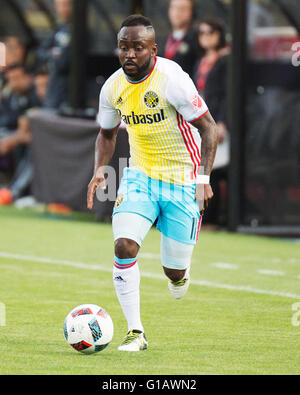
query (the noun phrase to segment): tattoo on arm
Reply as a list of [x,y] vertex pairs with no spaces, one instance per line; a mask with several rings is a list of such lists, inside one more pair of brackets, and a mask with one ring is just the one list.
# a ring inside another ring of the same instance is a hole
[[218,142],[218,137],[217,126],[215,122],[210,113],[207,114],[198,120],[192,123],[194,127],[196,127],[199,131],[202,139],[201,146],[201,166],[204,170],[204,175],[210,175],[213,165],[215,158]]

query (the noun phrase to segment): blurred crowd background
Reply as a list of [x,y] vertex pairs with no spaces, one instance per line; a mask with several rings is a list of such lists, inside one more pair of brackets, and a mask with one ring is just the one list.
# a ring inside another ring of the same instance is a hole
[[[240,77],[234,75],[232,45],[236,33],[233,29],[239,21],[232,21],[235,0],[146,0],[142,1],[102,0],[0,0],[0,40],[5,46],[5,64],[0,65],[0,205],[33,206],[40,203],[53,205],[64,212],[86,210],[86,188],[92,174],[94,144],[98,131],[96,121],[99,92],[106,79],[119,67],[116,45],[116,36],[123,19],[131,13],[142,13],[152,19],[157,35],[159,54],[180,64],[193,80],[199,92],[205,99],[218,125],[219,145],[212,177],[212,185],[215,197],[206,213],[204,223],[213,227],[228,227],[228,205],[235,205],[229,193],[239,195],[239,226],[256,230],[263,227],[284,228],[290,233],[299,232],[300,224],[300,99],[300,43],[300,3],[296,0],[243,0],[247,18],[240,22],[245,34],[245,52],[239,54],[241,61],[240,68],[245,71],[242,87]],[[243,96],[242,120],[240,130],[234,129],[230,119],[233,92]],[[119,178],[121,171],[117,157],[129,158],[127,134],[121,130],[116,155],[112,162]],[[100,220],[108,220],[114,202],[99,203],[95,207],[95,215]],[[229,186],[235,176],[243,178],[236,192]],[[242,153],[238,161],[231,162],[236,152]]]

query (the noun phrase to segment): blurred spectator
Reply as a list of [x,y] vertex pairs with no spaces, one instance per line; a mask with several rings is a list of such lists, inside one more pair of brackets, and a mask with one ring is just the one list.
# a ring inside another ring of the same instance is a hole
[[229,153],[230,149],[229,140],[229,136],[226,119],[227,91],[226,87],[227,81],[227,64],[230,51],[227,46],[226,39],[226,31],[223,22],[213,18],[208,18],[200,22],[198,33],[200,49],[202,54],[195,67],[194,80],[200,94],[205,100],[218,126],[219,138],[219,143],[215,161],[211,177],[211,184],[215,195],[206,211],[204,218],[204,223],[217,225],[221,214],[222,198],[222,183],[227,182],[227,166],[229,163]]
[[4,38],[3,42],[5,46],[6,52],[6,67],[3,67],[0,74],[0,89],[3,90],[6,82],[4,76],[5,68],[15,64],[26,65],[31,62],[28,61],[28,53],[29,53],[27,44],[18,36],[8,36]]
[[[27,74],[24,80],[24,88],[22,89],[23,101],[24,106],[15,107],[16,112],[13,111],[8,123],[10,124],[2,129],[2,139],[0,139],[0,155],[4,156],[10,153],[21,144],[28,144],[31,139],[29,124],[26,116],[24,115],[27,110],[34,107],[40,107],[43,103],[45,99],[49,77],[47,72],[44,69],[36,72],[32,85],[32,78]],[[16,81],[12,80],[9,84],[10,89],[11,88],[16,85]],[[15,77],[15,74],[11,74],[10,70],[7,71],[9,75],[8,80]],[[6,110],[9,112],[9,99],[6,108],[6,98],[4,102]],[[24,97],[24,93],[26,96],[25,86],[27,86],[28,97]],[[15,92],[16,88],[14,88]]]
[[[5,72],[5,77],[7,81],[7,85],[2,102],[2,111],[0,114],[0,122],[2,127],[0,130],[0,170],[12,170],[13,176],[7,188],[0,189],[0,205],[7,205],[22,196],[29,189],[32,178],[32,168],[30,160],[30,149],[29,144],[31,140],[31,136],[28,119],[25,114],[28,109],[41,106],[43,102],[47,88],[48,77],[45,71],[39,72],[38,71],[34,79],[26,71],[23,65],[10,65]],[[7,163],[10,164],[12,162],[12,169],[4,167]]]
[[172,29],[172,33],[168,37],[165,48],[165,57],[176,62],[192,77],[193,70],[198,56],[197,30],[193,26],[195,11],[194,0],[170,0],[168,14]]
[[68,91],[70,64],[71,40],[71,21],[73,9],[73,0],[55,0],[55,7],[58,18],[61,23],[54,32],[50,39],[43,43],[37,52],[38,63],[47,64],[49,69],[50,75],[49,83],[46,97],[44,107],[57,109],[68,101]]
[[228,50],[226,46],[226,37],[225,28],[222,22],[213,18],[208,18],[199,23],[198,38],[201,54],[196,63],[194,77],[197,88],[200,94],[204,96],[206,86],[206,82],[210,72],[220,58],[228,54]]
[[36,94],[42,105],[45,101],[49,83],[49,74],[47,70],[47,68],[40,68],[35,72],[34,83],[35,90]]
[[21,64],[25,66],[28,49],[26,44],[20,37],[16,36],[8,36],[4,39],[4,43],[6,47],[6,65],[9,66],[13,64]]
[[0,135],[11,134],[17,127],[19,117],[28,109],[40,105],[33,83],[32,76],[28,73],[23,65],[15,64],[7,67],[4,74],[7,84],[2,94],[0,121]]

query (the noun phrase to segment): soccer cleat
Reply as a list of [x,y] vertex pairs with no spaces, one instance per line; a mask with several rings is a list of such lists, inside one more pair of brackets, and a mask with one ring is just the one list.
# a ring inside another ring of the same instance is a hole
[[145,335],[143,332],[136,330],[130,330],[127,334],[123,342],[118,348],[119,351],[126,351],[133,352],[137,351],[146,350],[148,346],[148,343]]
[[170,291],[172,295],[175,299],[179,299],[183,298],[187,291],[190,283],[190,278],[188,275],[188,277],[176,282],[169,280],[168,285]]

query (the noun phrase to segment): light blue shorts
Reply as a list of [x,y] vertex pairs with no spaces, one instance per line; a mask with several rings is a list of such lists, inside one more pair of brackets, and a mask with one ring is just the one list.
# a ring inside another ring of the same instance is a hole
[[120,213],[134,213],[142,216],[148,219],[153,224],[158,218],[157,225],[157,229],[165,236],[169,238],[180,242],[193,245],[197,243],[202,219],[200,214],[198,205],[195,199],[195,185],[191,186],[186,186],[176,185],[153,179],[141,172],[133,169],[125,168],[124,171],[113,213],[113,215]]

